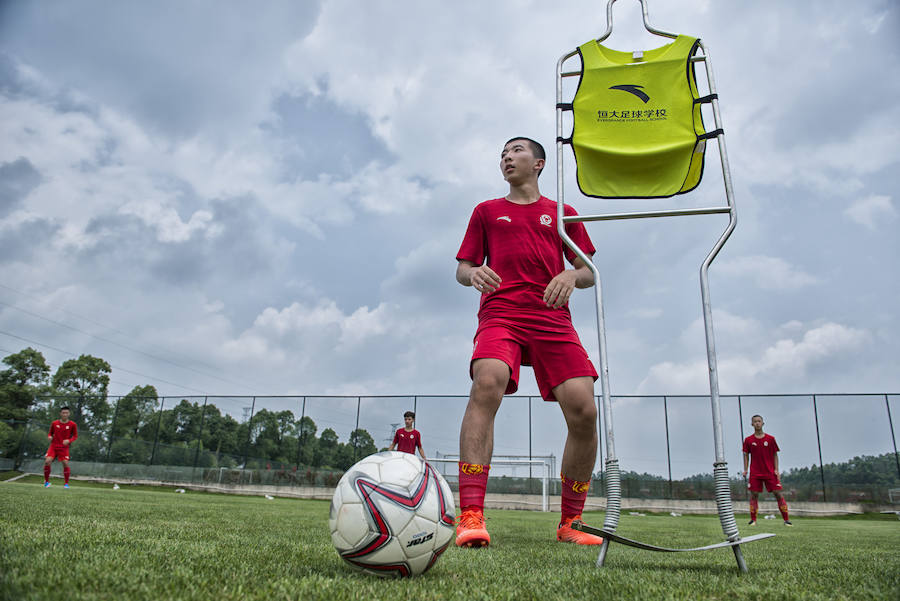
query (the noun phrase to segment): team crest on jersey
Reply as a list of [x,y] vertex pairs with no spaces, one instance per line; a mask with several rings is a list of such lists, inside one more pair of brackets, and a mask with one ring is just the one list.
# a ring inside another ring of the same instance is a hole
[[766,441],[763,443],[764,444],[762,445],[767,447],[768,445],[768,441]]
[[549,215],[545,214],[542,214],[539,219],[539,221],[542,225],[549,226],[552,224],[552,219]]

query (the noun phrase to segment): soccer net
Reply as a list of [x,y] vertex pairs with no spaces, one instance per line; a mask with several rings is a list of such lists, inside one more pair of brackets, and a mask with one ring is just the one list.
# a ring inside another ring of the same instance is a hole
[[[549,484],[555,457],[541,457],[529,459],[492,458],[490,477],[498,477],[500,471],[508,471],[515,474],[517,469],[528,468],[532,476],[540,478],[541,482],[541,511],[549,512]],[[433,465],[446,480],[458,483],[458,472],[457,468],[459,460],[458,456],[443,455],[436,458],[429,458],[427,462]]]

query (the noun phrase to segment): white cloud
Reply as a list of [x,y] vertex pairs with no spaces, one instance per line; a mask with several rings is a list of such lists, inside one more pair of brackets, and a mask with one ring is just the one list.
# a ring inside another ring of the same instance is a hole
[[[276,345],[285,340],[293,337],[321,341],[329,339],[333,341],[331,345],[324,344],[329,350],[346,351],[358,346],[372,338],[383,335],[395,329],[392,325],[394,321],[391,309],[383,304],[372,310],[365,306],[356,309],[350,314],[343,313],[333,300],[323,300],[312,306],[297,302],[280,310],[270,307],[266,308],[255,321],[252,328],[246,332],[242,336],[267,340]],[[323,347],[314,352],[322,352],[327,350]]]
[[[721,393],[726,394],[743,393],[781,392],[797,390],[797,382],[804,382],[810,368],[831,364],[860,350],[871,337],[867,331],[834,323],[825,323],[819,326],[806,330],[800,339],[784,338],[757,352],[749,351],[740,356],[717,356],[717,366]],[[698,359],[682,362],[663,362],[653,366],[638,387],[638,393],[701,394],[709,388],[707,361]]]
[[783,259],[761,255],[756,255],[737,258],[717,263],[715,268],[718,273],[736,278],[752,280],[756,286],[764,290],[794,290],[819,283],[817,278],[796,268]]
[[843,213],[851,220],[872,230],[877,229],[879,225],[884,225],[893,222],[897,217],[897,210],[894,208],[891,197],[882,195],[872,195],[867,197],[855,200]]

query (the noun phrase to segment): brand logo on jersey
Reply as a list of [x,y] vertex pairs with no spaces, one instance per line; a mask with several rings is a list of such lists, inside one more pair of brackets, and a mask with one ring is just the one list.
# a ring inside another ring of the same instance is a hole
[[608,89],[615,90],[621,90],[632,94],[639,98],[645,104],[649,101],[650,97],[643,91],[639,89],[644,87],[640,85],[630,84],[624,84],[612,86]]
[[768,441],[766,441],[763,443],[764,444],[762,445],[767,447],[768,445]]
[[505,221],[511,223],[511,218],[508,216],[502,216],[497,218],[498,221]]
[[539,221],[542,225],[549,226],[552,224],[552,219],[549,215],[545,214],[544,214],[540,216]]

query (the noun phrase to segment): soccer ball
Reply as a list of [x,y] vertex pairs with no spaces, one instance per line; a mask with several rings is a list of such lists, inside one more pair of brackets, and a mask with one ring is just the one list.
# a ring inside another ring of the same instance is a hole
[[451,489],[440,474],[418,457],[407,453],[387,451],[368,456],[351,467],[338,482],[330,507],[329,526],[333,543],[341,558],[356,568],[368,573],[388,577],[411,577],[425,572],[433,565],[451,542],[454,532],[455,505]]

